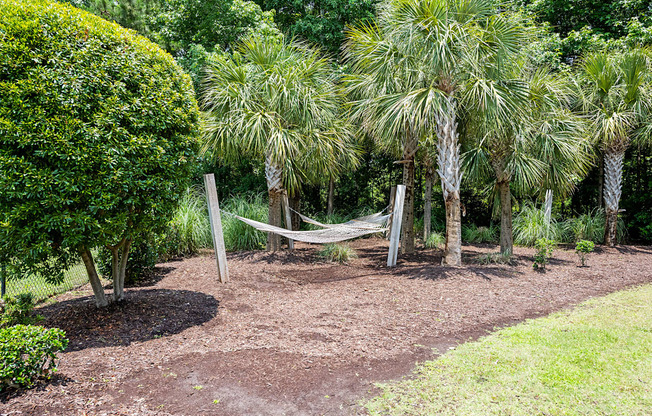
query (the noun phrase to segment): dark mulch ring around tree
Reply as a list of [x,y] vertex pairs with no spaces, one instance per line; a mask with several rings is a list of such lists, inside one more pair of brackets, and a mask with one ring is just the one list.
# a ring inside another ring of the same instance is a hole
[[532,249],[516,248],[516,265],[481,265],[473,261],[476,256],[498,250],[495,246],[464,245],[465,267],[447,268],[440,266],[441,250],[423,250],[412,256],[399,255],[398,268],[386,269],[387,241],[375,238],[352,242],[360,257],[347,265],[328,264],[315,255],[320,247],[299,243],[293,253],[242,252],[228,254],[231,283],[218,283],[214,256],[204,256],[161,264],[151,282],[127,290],[127,301],[96,311],[89,287],[60,296],[57,302],[40,307],[38,312],[46,317],[43,325],[64,328],[70,339],[69,348],[61,357],[57,378],[34,389],[0,396],[0,414],[41,415],[342,415],[361,413],[357,401],[374,394],[373,383],[408,376],[415,363],[431,358],[457,344],[479,337],[494,329],[575,305],[583,300],[652,281],[652,247],[632,246],[600,249],[589,257],[589,267],[580,268],[576,254],[571,249],[557,249],[546,273],[535,272],[531,267]]

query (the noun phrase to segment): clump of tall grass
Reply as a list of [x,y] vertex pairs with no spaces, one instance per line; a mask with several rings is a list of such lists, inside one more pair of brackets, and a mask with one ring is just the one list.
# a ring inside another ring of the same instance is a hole
[[493,226],[490,227],[482,226],[479,227],[474,224],[464,225],[462,228],[462,237],[463,241],[470,243],[494,243],[497,241],[498,231],[497,227]]
[[[594,209],[575,218],[565,221],[564,228],[566,232],[565,242],[574,243],[582,240],[586,240],[595,243],[602,243],[604,239],[605,225],[605,216],[604,209]],[[619,216],[618,223],[617,242],[623,241],[626,235],[626,228],[623,220]]]
[[530,204],[526,204],[516,216],[513,221],[513,230],[514,242],[519,245],[528,246],[534,246],[537,240],[541,238],[545,238],[558,241],[563,237],[563,228],[552,218],[549,226],[546,222],[544,210]]
[[[259,231],[229,215],[222,215],[222,223],[226,251],[253,250],[263,249],[266,245],[267,237],[266,233]],[[229,198],[221,207],[223,210],[246,218],[265,223],[268,221],[268,204],[259,193],[258,195],[240,195]]]
[[431,232],[431,233],[428,238],[425,242],[424,244],[426,248],[430,249],[435,248],[442,248],[445,244],[445,238],[442,233],[436,232]]
[[324,245],[323,249],[318,252],[319,256],[323,257],[329,261],[334,262],[345,263],[352,259],[358,258],[354,249],[349,246],[345,244],[334,244],[332,243]]
[[175,244],[170,247],[167,254],[173,256],[182,256],[196,254],[199,249],[212,247],[212,240],[205,195],[199,189],[189,188],[185,193],[181,199],[172,219],[171,224],[171,233],[175,240]]

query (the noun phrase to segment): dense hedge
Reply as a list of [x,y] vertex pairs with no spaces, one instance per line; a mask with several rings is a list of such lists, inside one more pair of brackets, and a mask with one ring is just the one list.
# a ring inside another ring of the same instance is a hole
[[122,239],[165,227],[194,167],[195,141],[199,113],[190,81],[170,55],[134,32],[68,5],[42,0],[0,0],[0,196],[0,262],[16,262],[53,280],[59,279],[64,268],[72,262],[77,262],[80,248],[114,244]]

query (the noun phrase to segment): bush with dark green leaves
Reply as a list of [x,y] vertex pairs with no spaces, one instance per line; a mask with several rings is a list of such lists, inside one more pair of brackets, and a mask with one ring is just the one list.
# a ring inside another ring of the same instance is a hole
[[0,328],[22,324],[23,325],[29,325],[37,322],[43,318],[39,315],[34,315],[33,312],[35,306],[33,296],[31,293],[23,293],[15,296],[6,296],[0,300]]
[[550,239],[544,238],[538,238],[534,244],[536,251],[534,258],[533,268],[536,270],[545,270],[554,249],[556,245],[555,241]]
[[[84,257],[91,280],[96,276],[90,253],[93,247],[120,247],[121,256],[137,236],[160,233],[167,227],[177,202],[195,169],[196,140],[199,114],[190,79],[167,53],[151,42],[132,31],[66,4],[37,0],[0,0],[0,175],[0,263],[8,264],[13,273],[35,273],[55,282],[62,279],[64,271]],[[98,305],[106,304],[105,294],[95,291]],[[113,276],[119,289],[124,276]]]
[[0,390],[18,387],[30,387],[39,379],[49,379],[56,370],[57,353],[64,351],[68,343],[64,330],[56,328],[47,329],[39,326],[23,325],[16,325],[11,327],[0,329]]
[[582,267],[586,265],[586,259],[589,253],[593,252],[595,246],[592,241],[585,240],[581,240],[577,242],[575,249],[580,259]]

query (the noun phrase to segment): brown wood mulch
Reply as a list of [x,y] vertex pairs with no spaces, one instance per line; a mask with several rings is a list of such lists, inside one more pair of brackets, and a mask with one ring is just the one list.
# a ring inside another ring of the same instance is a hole
[[372,383],[408,375],[416,362],[431,358],[459,343],[485,334],[490,330],[572,306],[583,300],[652,281],[652,247],[632,246],[599,249],[589,257],[589,267],[581,267],[573,250],[557,249],[546,273],[532,270],[532,249],[516,248],[516,265],[481,265],[474,261],[478,255],[497,250],[495,246],[465,245],[463,268],[440,267],[441,250],[423,250],[412,256],[399,256],[398,268],[386,269],[387,241],[373,237],[351,243],[360,257],[345,266],[324,262],[315,255],[319,247],[300,243],[293,253],[240,252],[228,254],[231,283],[219,284],[215,276],[216,266],[212,255],[160,264],[151,280],[127,290],[127,301],[100,311],[95,309],[89,287],[60,296],[58,302],[39,307],[45,325],[65,329],[71,341],[68,350],[61,356],[59,373],[54,380],[27,391],[0,394],[0,415],[345,415],[361,413],[358,401],[375,393]]

